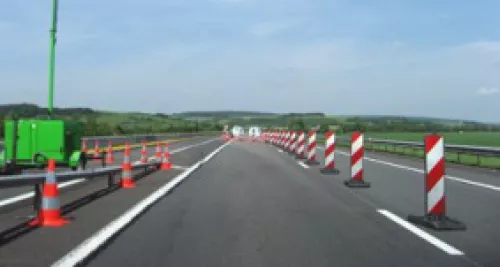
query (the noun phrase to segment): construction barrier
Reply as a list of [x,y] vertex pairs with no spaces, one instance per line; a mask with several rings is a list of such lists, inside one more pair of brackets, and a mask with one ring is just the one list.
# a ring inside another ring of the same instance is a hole
[[114,155],[113,148],[111,140],[109,140],[106,154],[106,164],[110,164],[114,163]]
[[325,159],[324,166],[321,170],[321,173],[326,174],[339,174],[339,170],[335,168],[335,157],[336,141],[336,137],[334,132],[330,130],[326,132],[325,137],[325,152],[324,157]]
[[319,163],[316,159],[316,149],[317,145],[316,138],[316,131],[311,130],[308,134],[307,156],[307,159],[305,163],[309,165],[318,165]]
[[289,150],[291,135],[292,135],[290,131],[285,131],[285,140],[283,148],[285,150]]
[[146,163],[148,162],[147,149],[147,145],[145,140],[142,141],[141,155],[140,162],[142,163]]
[[163,170],[170,170],[172,169],[172,165],[169,160],[170,154],[169,150],[169,146],[168,142],[165,142],[164,147],[164,152],[160,169]]
[[444,143],[443,137],[435,134],[426,135],[424,142],[425,152],[425,216],[419,216],[409,215],[407,219],[411,222],[438,230],[465,230],[466,226],[461,222],[446,216],[446,202],[445,179],[445,166]]
[[99,140],[95,140],[94,151],[94,161],[97,162],[98,162],[100,157],[101,157],[100,152],[101,154]]
[[297,135],[295,131],[291,131],[290,139],[289,140],[288,145],[288,149],[289,153],[295,153],[296,148],[297,144],[296,143]]
[[120,184],[122,188],[127,188],[127,189],[136,187],[135,181],[133,180],[132,173],[132,168],[130,160],[130,154],[131,156],[130,148],[128,143],[126,143],[125,147],[123,164],[122,165],[122,175],[121,179]]
[[55,162],[53,159],[49,159],[47,169],[45,181],[43,185],[42,196],[42,200],[39,208],[37,217],[29,223],[30,226],[53,227],[60,227],[68,223],[69,221],[61,216],[60,204],[59,199],[59,194],[55,172]]
[[305,132],[302,131],[298,133],[297,141],[296,154],[296,158],[299,159],[306,159],[305,154]]
[[88,144],[86,139],[83,139],[82,141],[81,152],[86,153],[87,153],[88,149]]
[[344,181],[344,184],[349,187],[362,188],[366,188],[370,187],[370,183],[364,181],[363,176],[363,163],[364,151],[363,134],[359,132],[354,132],[351,136],[351,164],[350,168],[351,178],[348,180]]
[[156,147],[155,156],[156,160],[160,161],[162,156],[161,147],[161,143],[159,142],[156,143]]

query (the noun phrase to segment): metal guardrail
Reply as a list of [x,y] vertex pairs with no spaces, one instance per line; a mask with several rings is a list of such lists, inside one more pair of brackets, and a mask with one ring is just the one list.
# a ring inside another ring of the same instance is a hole
[[[482,166],[481,157],[485,157],[500,158],[500,147],[488,147],[465,145],[459,145],[445,144],[445,152],[449,152],[457,154],[456,160],[449,160],[451,161],[455,161],[459,163],[463,163],[461,155],[467,154],[468,155],[472,155],[476,157],[475,165]],[[384,146],[384,149],[376,149],[389,152],[396,152],[396,150],[392,151],[387,147],[391,145],[394,149],[398,147],[416,149],[424,149],[424,143],[422,142],[403,141],[391,140],[378,139],[370,138],[365,138],[365,146],[375,145]],[[346,144],[350,143],[350,139],[346,138],[338,138],[339,142]],[[500,166],[496,167],[499,168]]]
[[[99,177],[104,176],[114,175],[122,171],[122,166],[112,166],[110,167],[104,167],[90,170],[82,171],[74,171],[56,172],[55,175],[58,182],[62,182],[67,181],[84,178],[87,179]],[[0,176],[0,188],[19,187],[28,185],[32,185],[43,184],[45,180],[46,174],[44,173],[37,173],[35,174],[26,174],[20,175]],[[159,167],[160,163],[159,161],[153,161],[149,163],[133,164],[131,169],[135,170],[155,166]]]

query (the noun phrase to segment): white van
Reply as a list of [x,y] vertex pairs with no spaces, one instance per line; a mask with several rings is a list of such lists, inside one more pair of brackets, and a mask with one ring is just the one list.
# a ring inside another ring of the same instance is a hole
[[244,131],[243,127],[236,125],[232,127],[231,132],[233,136],[234,137],[238,137],[244,135]]
[[257,126],[253,126],[249,128],[249,136],[252,137],[256,137],[256,138],[261,136],[261,128]]

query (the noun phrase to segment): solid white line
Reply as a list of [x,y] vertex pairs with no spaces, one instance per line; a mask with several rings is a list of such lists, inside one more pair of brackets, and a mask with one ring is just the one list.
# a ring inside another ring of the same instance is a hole
[[450,255],[459,256],[464,254],[463,252],[446,243],[415,226],[391,212],[380,208],[377,212],[378,212],[399,225],[404,228],[421,238],[438,248]]
[[[449,180],[461,183],[489,189],[500,192],[500,187],[484,183],[478,182],[473,181],[458,177],[447,175],[444,177],[448,180]],[[389,162],[376,159],[368,157],[363,158],[368,161],[385,165],[397,168],[411,171],[423,174],[425,170],[402,165]],[[341,151],[337,151],[335,152],[345,156],[350,156],[349,154]],[[319,147],[320,149],[324,149],[323,147]]]
[[278,149],[278,152],[283,153],[284,151],[282,149]]
[[297,161],[297,164],[301,166],[306,169],[309,169],[309,166],[304,163],[300,161]]
[[109,240],[130,223],[145,210],[163,197],[203,164],[212,158],[231,142],[222,145],[216,149],[205,158],[201,160],[167,183],[143,200],[138,203],[126,212],[93,235],[52,265],[53,266],[74,266],[80,263]]
[[[0,201],[0,207],[2,207],[10,205],[24,200],[29,199],[34,197],[34,193],[32,192],[28,192],[23,194],[22,194],[9,198],[1,200]],[[183,147],[177,149],[172,151],[171,154],[179,153],[180,152],[199,146],[215,141],[217,138],[213,139],[212,139],[199,143]],[[63,188],[71,186],[86,181],[86,179],[81,178],[83,179],[78,179],[58,184],[58,188]],[[154,157],[151,157],[150,160],[154,159]],[[140,163],[140,161],[138,161],[134,163]]]

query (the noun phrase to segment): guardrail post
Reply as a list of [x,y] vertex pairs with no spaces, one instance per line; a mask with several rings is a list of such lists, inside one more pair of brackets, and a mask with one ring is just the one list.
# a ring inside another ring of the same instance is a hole
[[407,219],[411,222],[438,230],[465,230],[466,226],[462,223],[446,216],[445,175],[445,164],[444,141],[443,137],[435,134],[426,135],[424,144],[426,156],[425,161],[425,216],[419,216],[409,215]]

